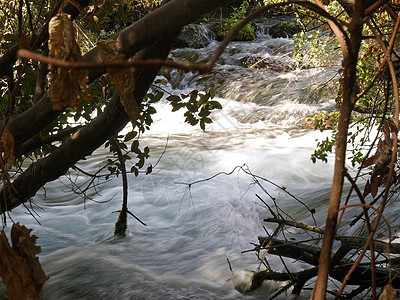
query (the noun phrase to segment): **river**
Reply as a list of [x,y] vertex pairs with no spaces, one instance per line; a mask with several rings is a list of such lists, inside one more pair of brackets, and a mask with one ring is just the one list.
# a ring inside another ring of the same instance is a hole
[[[230,175],[222,175],[190,186],[186,184],[211,177],[219,172],[231,172],[237,165],[284,187],[316,211],[317,225],[323,226],[329,197],[333,162],[312,164],[310,158],[318,139],[331,134],[302,128],[301,123],[308,114],[335,110],[335,77],[338,67],[297,70],[281,73],[243,68],[239,59],[249,55],[269,58],[289,63],[293,47],[289,38],[272,39],[261,31],[254,42],[233,42],[228,48],[212,76],[208,78],[188,74],[181,78],[175,77],[165,89],[173,93],[187,92],[194,88],[203,89],[218,81],[217,97],[224,109],[212,114],[214,124],[208,124],[205,131],[183,123],[183,112],[172,112],[165,98],[155,105],[157,111],[152,128],[141,137],[140,144],[150,146],[151,156],[147,163],[154,165],[162,154],[168,140],[168,146],[160,161],[151,174],[129,175],[129,209],[148,226],[144,226],[129,217],[129,235],[125,238],[113,238],[113,231],[122,200],[122,181],[120,177],[99,185],[96,191],[91,190],[86,200],[70,191],[71,183],[66,176],[48,184],[33,198],[39,225],[23,206],[11,212],[12,219],[32,228],[42,249],[40,260],[45,271],[50,278],[43,288],[41,299],[264,299],[279,288],[279,283],[265,283],[262,289],[251,294],[241,294],[233,287],[247,284],[250,272],[258,270],[259,265],[255,252],[241,253],[252,248],[259,235],[265,235],[263,225],[271,233],[277,225],[263,223],[263,219],[271,216],[256,194],[273,206],[272,200],[254,181],[253,177],[238,168]],[[312,224],[313,220],[309,212],[288,194],[267,182],[260,179],[263,188],[276,200],[280,207],[298,221]],[[95,172],[109,154],[104,148],[78,165],[87,172]],[[209,57],[217,44],[215,40],[208,47],[200,49],[177,49],[171,54],[175,57],[197,53],[201,60]],[[275,271],[285,271],[279,259],[272,256],[268,260]],[[302,263],[287,259],[289,269],[296,271],[303,267]],[[71,180],[82,183],[86,178],[71,171]],[[289,237],[294,238],[297,231],[289,229]]]

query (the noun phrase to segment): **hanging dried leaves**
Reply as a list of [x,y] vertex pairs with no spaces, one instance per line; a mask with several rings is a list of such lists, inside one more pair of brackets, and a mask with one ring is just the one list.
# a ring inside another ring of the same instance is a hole
[[373,156],[370,157],[364,162],[363,167],[374,165],[373,170],[371,174],[371,178],[367,182],[364,191],[363,196],[366,197],[370,192],[374,198],[377,194],[379,186],[383,185],[386,181],[390,165],[393,148],[393,143],[394,141],[393,136],[397,131],[396,126],[388,121],[384,123],[383,129],[384,139],[379,140],[376,152]]
[[3,133],[0,139],[0,150],[1,156],[7,167],[9,169],[11,168],[15,158],[14,155],[14,139],[12,135],[9,130],[5,127],[3,130]]
[[[70,68],[64,68],[52,66],[51,69],[51,76],[52,84],[50,90],[50,96],[54,110],[61,110],[69,105],[80,108],[81,99],[79,95],[79,90],[82,89],[84,101],[89,98],[88,77],[88,70],[77,70]],[[78,45],[75,39],[75,30],[69,15],[61,12],[52,18],[49,24],[49,56],[62,60],[71,61],[82,61],[82,56]]]
[[[143,118],[141,115],[135,99],[133,93],[135,89],[135,82],[133,74],[133,70],[130,68],[107,68],[107,71],[111,79],[115,86],[121,102],[126,112],[132,120],[141,120],[143,123]],[[103,62],[111,62],[120,61],[124,59],[124,55],[119,52],[117,48],[115,40],[109,40],[105,42],[100,42],[97,44],[99,56],[102,58]]]
[[396,292],[392,286],[393,285],[387,284],[384,288],[383,292],[382,293],[379,298],[379,300],[395,300],[396,298]]
[[34,235],[30,236],[31,229],[17,223],[12,225],[11,234],[12,247],[11,248],[3,229],[0,234],[0,275],[7,289],[5,297],[15,300],[24,299],[40,299],[40,294],[43,284],[48,278],[43,271],[36,255],[41,252],[40,246],[36,246],[36,241],[37,237]]

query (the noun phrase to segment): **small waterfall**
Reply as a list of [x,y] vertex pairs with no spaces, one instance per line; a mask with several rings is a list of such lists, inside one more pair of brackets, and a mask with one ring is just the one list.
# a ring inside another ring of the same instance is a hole
[[[283,19],[287,20],[287,17],[277,17],[271,20],[266,17],[255,22],[259,33],[254,41],[244,42],[231,42],[220,58],[211,75],[195,75],[188,73],[181,76],[173,70],[171,83],[173,89],[188,92],[195,89],[207,90],[214,86],[218,97],[233,100],[244,103],[254,103],[258,106],[250,112],[235,112],[233,116],[241,122],[247,122],[254,123],[260,121],[274,126],[299,127],[307,116],[323,112],[331,112],[337,109],[335,100],[339,76],[338,77],[339,66],[301,70],[295,69],[292,57],[293,49],[292,40],[288,38],[271,38],[266,32],[267,28],[279,23]],[[218,44],[214,39],[208,45],[198,49],[187,47],[173,50],[171,54],[172,59],[181,60],[188,56],[198,55],[200,62],[207,62],[212,56]],[[212,37],[210,27],[197,25],[197,33],[208,38]]]

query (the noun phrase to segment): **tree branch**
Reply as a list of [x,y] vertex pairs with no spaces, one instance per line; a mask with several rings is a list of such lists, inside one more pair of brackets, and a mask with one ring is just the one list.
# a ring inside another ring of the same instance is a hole
[[[204,14],[215,9],[220,6],[228,3],[233,0],[174,0],[159,8],[155,11],[141,19],[124,30],[120,33],[115,35],[110,39],[117,39],[120,50],[128,58],[144,47],[147,47],[152,45],[161,38],[180,31],[181,27],[194,21]],[[20,114],[11,117],[7,125],[15,140],[15,153],[21,153],[20,145],[42,131],[46,126],[57,118],[61,112],[53,110],[49,97],[46,93],[37,103],[28,110]],[[83,62],[101,63],[102,61],[97,54],[97,46],[83,56]],[[91,82],[106,72],[104,67],[89,69],[89,82]],[[151,26],[148,24],[162,24],[164,25]],[[0,71],[1,69],[1,59],[0,61]]]
[[[79,130],[48,156],[33,163],[12,183],[17,192],[10,191],[11,196],[6,195],[5,199],[1,198],[1,207],[10,210],[25,202],[37,192],[45,183],[56,179],[60,176],[64,175],[68,169],[81,159],[89,155],[112,136],[117,134],[130,120],[119,100],[119,96],[115,93],[111,100],[102,114],[97,117],[90,123]],[[140,102],[146,94],[148,89],[159,71],[159,67],[152,67],[154,68],[138,69],[135,76],[137,89],[134,92],[135,99]],[[165,59],[169,52],[175,39],[175,35],[166,40],[162,40],[150,47],[138,53],[135,57],[139,59],[156,57]]]
[[21,149],[21,153],[17,153],[14,155],[22,156],[20,155],[25,155],[38,148],[49,144],[57,141],[61,141],[64,138],[74,133],[78,130],[84,126],[77,126],[75,127],[67,128],[55,134],[42,138],[40,136],[36,136],[23,143]]

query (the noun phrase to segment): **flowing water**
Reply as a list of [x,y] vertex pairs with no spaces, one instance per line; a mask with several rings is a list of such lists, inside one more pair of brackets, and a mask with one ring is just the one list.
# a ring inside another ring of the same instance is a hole
[[[245,288],[252,270],[256,271],[259,265],[254,252],[240,253],[244,250],[252,249],[258,235],[266,235],[263,226],[272,233],[276,225],[263,223],[263,218],[271,216],[256,194],[272,205],[271,195],[282,209],[298,221],[312,224],[313,219],[305,207],[276,186],[260,179],[264,191],[255,182],[253,177],[238,168],[229,176],[224,174],[191,185],[187,184],[211,177],[219,172],[230,172],[239,166],[284,187],[316,211],[315,217],[319,226],[323,225],[329,197],[332,169],[332,162],[312,164],[310,157],[316,144],[315,139],[330,135],[301,128],[302,120],[309,114],[335,110],[334,93],[336,67],[278,73],[244,68],[240,63],[241,58],[251,55],[290,64],[291,40],[286,38],[272,39],[261,32],[255,42],[232,42],[211,77],[186,75],[181,78],[173,76],[173,84],[166,87],[167,91],[174,93],[188,92],[193,89],[205,89],[214,84],[223,109],[212,114],[214,123],[207,126],[204,132],[183,122],[183,112],[171,112],[171,106],[164,100],[157,104],[154,126],[140,138],[141,145],[149,145],[152,154],[148,162],[154,165],[162,154],[168,139],[167,149],[152,174],[129,175],[129,209],[148,226],[143,226],[133,218],[129,217],[129,235],[125,238],[113,238],[113,231],[122,200],[122,181],[120,177],[102,184],[90,191],[86,200],[70,191],[71,182],[65,177],[48,184],[35,196],[33,208],[38,215],[39,225],[23,206],[10,213],[14,220],[32,228],[42,249],[40,260],[45,271],[50,277],[42,292],[42,299],[264,299],[275,291],[280,284],[267,282],[261,290],[251,294],[241,294],[234,287]],[[101,149],[78,166],[88,172],[95,172],[109,154],[106,150]],[[172,52],[173,57],[197,53],[201,60],[208,59],[217,45],[215,40],[208,47],[201,49],[177,49]],[[276,271],[285,271],[279,259],[271,256],[270,263]],[[287,265],[292,271],[301,270],[303,263],[287,259]],[[76,176],[71,172],[70,180],[81,184],[85,179],[84,175]],[[296,238],[297,230],[289,230],[288,237]]]

